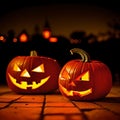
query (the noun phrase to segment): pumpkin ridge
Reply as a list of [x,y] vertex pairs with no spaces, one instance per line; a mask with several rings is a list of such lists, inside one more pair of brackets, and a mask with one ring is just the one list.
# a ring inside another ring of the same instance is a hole
[[[75,68],[74,65],[75,67],[74,63],[71,62],[70,65],[71,63],[69,73],[72,79],[74,75],[73,74],[71,75],[71,70],[72,72],[73,73],[72,69],[73,70]],[[68,63],[68,65],[69,65],[69,64]]]
[[[109,67],[107,67],[107,65],[100,61],[95,60],[91,60],[87,61],[87,56],[88,54],[82,50],[78,48],[77,48],[70,50],[74,53],[77,53],[75,52],[82,54],[82,60],[80,59],[74,59],[69,61],[65,64],[60,72],[59,77],[59,87],[61,94],[67,97],[71,100],[79,100],[77,101],[84,100],[82,101],[87,100],[85,101],[91,100],[95,100],[103,98],[108,94],[112,86],[112,75],[109,69]],[[62,81],[62,75],[64,75],[64,81]],[[91,89],[91,92],[86,91],[89,89]],[[66,69],[68,71],[63,71]],[[81,90],[82,92],[82,97],[81,94]],[[69,75],[69,77],[66,76]]]
[[[89,78],[90,77],[89,79],[92,80],[91,75],[91,73],[93,73],[95,69],[94,68],[94,64],[90,64],[92,63],[90,61],[89,68],[90,70],[88,71],[91,71],[90,74]],[[93,82],[92,81],[92,86],[94,86],[95,88],[93,89],[96,89],[96,86],[95,84],[97,83]],[[94,90],[92,91],[93,93],[93,97],[94,95]]]
[[[84,67],[84,63],[80,63],[82,64],[78,63],[77,67],[75,68],[79,70],[80,67],[81,69],[81,70],[79,74],[83,73],[82,72],[82,68]],[[78,71],[77,70],[77,72],[78,72]]]
[[78,62],[74,63],[74,68],[70,68],[73,70],[74,69],[73,73],[71,77],[72,78],[76,77],[75,76],[75,74],[77,69],[78,63],[76,63]]

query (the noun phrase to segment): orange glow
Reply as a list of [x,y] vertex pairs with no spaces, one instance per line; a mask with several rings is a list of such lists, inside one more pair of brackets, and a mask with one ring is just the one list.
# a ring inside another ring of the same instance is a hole
[[39,66],[38,66],[31,71],[36,72],[40,72],[44,73],[45,72],[44,69],[44,65],[42,64]]
[[47,39],[51,36],[51,32],[49,30],[45,30],[44,32],[43,30],[43,36],[46,40]]
[[[77,80],[80,81],[78,80],[85,81],[89,81],[90,80],[89,77],[89,71],[86,72],[81,75],[80,75],[75,79]],[[81,78],[81,79],[80,80],[80,78]]]
[[[43,79],[41,79],[40,83],[36,83],[34,80],[32,84],[27,84],[27,82],[26,81],[22,81],[20,84],[16,82],[17,80],[12,76],[8,73],[8,74],[10,78],[10,79],[14,85],[21,89],[27,89],[28,87],[32,87],[32,89],[36,89],[40,87],[44,84],[49,80],[50,76],[47,77]],[[25,75],[24,74],[24,76],[25,76]]]
[[0,41],[5,42],[6,41],[4,36],[2,34],[0,37]]
[[20,76],[23,77],[31,77],[28,71],[25,69],[21,74]]
[[0,36],[0,40],[3,41],[4,39],[4,37],[2,36]]
[[84,91],[78,91],[68,90],[60,84],[60,87],[62,91],[63,91],[66,96],[74,96],[74,94],[76,94],[81,97],[87,96],[88,95],[92,93],[92,88],[88,89]]
[[55,37],[50,37],[49,40],[49,42],[57,42],[59,40]]
[[21,34],[19,38],[20,40],[20,42],[27,42],[28,40],[28,38],[26,34],[24,33],[22,34]]
[[21,70],[16,63],[13,68],[14,71],[21,71]]
[[17,42],[17,38],[13,38],[13,42]]

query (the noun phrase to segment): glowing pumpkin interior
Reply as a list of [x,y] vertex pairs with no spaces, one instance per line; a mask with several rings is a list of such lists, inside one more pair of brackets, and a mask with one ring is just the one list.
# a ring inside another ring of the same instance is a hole
[[[70,79],[73,77],[69,74],[69,72],[67,68],[66,71],[65,69],[63,73],[62,71],[63,75],[62,73],[59,78],[61,79],[60,84],[61,89],[69,96],[72,96],[76,94],[81,97],[88,95],[92,93],[92,87],[86,88],[83,90],[81,88],[81,92],[80,89],[79,85],[81,85],[81,83],[85,84],[87,83],[85,82],[90,82],[89,71],[87,71],[79,75],[74,79]],[[62,84],[64,84],[67,80],[67,86],[64,87]],[[83,83],[84,81],[85,83]]]
[[59,77],[59,88],[61,93],[65,96],[71,99],[72,100],[92,100],[104,97],[108,94],[112,86],[112,77],[111,73],[109,69],[106,65],[99,61],[89,61],[87,60],[91,58],[89,58],[87,53],[80,49],[75,49],[77,48],[73,49],[72,48],[73,52],[80,52],[80,54],[82,59],[78,59],[72,60],[68,62],[65,64],[60,72]]
[[61,69],[59,65],[55,59],[54,61],[54,59],[42,56],[18,56],[13,59],[12,59],[8,65],[6,73],[6,77],[8,85],[13,91],[20,93],[47,93],[57,89],[58,87],[58,78],[60,70]]
[[[26,69],[23,70],[23,72],[17,64],[15,64],[13,68],[13,71],[19,73],[21,78],[22,77],[27,78],[27,80],[26,81],[22,81],[19,83],[17,83],[17,79],[13,77],[9,72],[8,75],[12,83],[16,86],[22,89],[27,89],[29,87],[33,88],[31,89],[36,89],[43,85],[43,84],[47,82],[47,80],[51,77],[49,76],[48,76],[42,79],[41,80],[40,82],[36,83],[36,81],[32,81],[32,84],[28,84],[29,78],[31,78],[31,76],[28,70]],[[31,71],[33,72],[40,73],[44,73],[45,72],[44,69],[44,65],[42,64],[38,66]]]

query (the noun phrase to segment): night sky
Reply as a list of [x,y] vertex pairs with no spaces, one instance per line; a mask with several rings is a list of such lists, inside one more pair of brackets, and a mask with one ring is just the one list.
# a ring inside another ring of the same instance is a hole
[[75,0],[56,0],[58,1],[52,0],[43,0],[39,1],[35,0],[33,1],[15,0],[17,1],[11,0],[12,1],[3,0],[5,1],[1,1],[0,14],[1,14],[0,21],[0,33],[7,33],[7,31],[11,29],[15,30],[16,34],[20,33],[23,29],[27,30],[29,34],[33,34],[35,25],[39,25],[41,32],[44,25],[46,17],[47,18],[50,24],[53,34],[58,35],[63,35],[67,37],[74,31],[79,30],[87,32],[88,34],[91,33],[97,34],[100,32],[105,32],[110,29],[109,28],[107,24],[108,22],[112,22],[114,20],[119,20],[120,18],[120,11],[119,4],[120,3],[115,0],[109,1],[108,3],[105,1],[90,1],[85,0],[80,2],[81,1]]

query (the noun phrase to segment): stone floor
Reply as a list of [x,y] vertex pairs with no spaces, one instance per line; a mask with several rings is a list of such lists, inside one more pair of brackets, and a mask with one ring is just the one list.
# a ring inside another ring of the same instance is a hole
[[0,86],[0,120],[120,120],[120,86],[113,86],[111,91],[110,92],[106,97],[106,98],[101,100],[90,102],[75,101],[71,101],[66,98],[59,93],[60,92],[47,95],[23,95],[17,94],[13,92],[6,86]]

